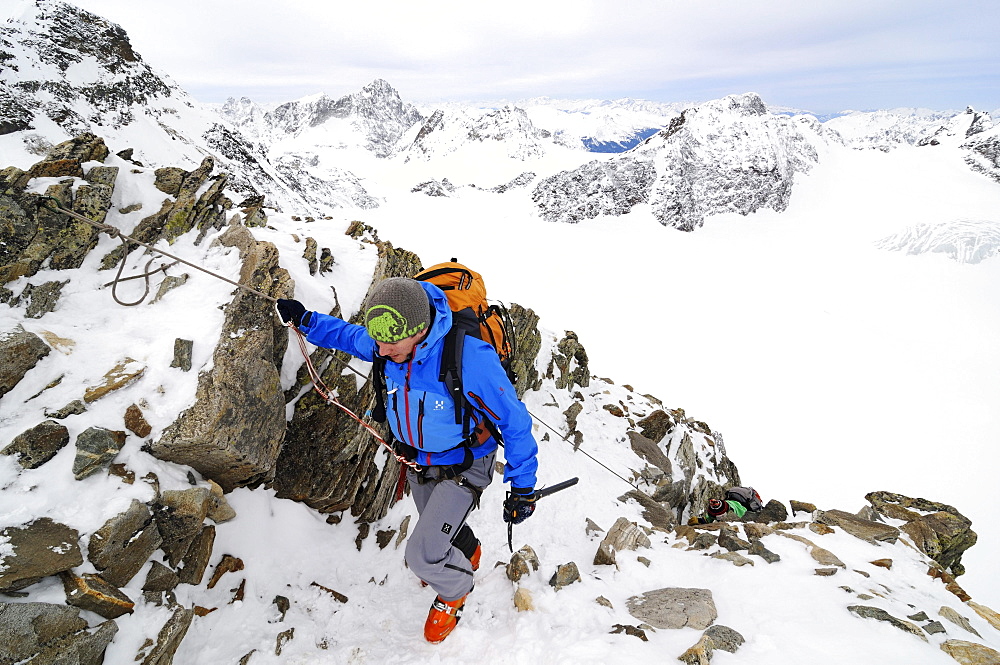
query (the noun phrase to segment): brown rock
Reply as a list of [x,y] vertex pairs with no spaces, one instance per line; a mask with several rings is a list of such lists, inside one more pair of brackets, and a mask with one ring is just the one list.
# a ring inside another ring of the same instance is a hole
[[125,412],[124,421],[126,428],[141,438],[147,437],[151,432],[152,428],[144,417],[142,411],[136,404],[131,404]]
[[980,644],[966,641],[952,639],[941,643],[940,648],[951,656],[962,665],[1000,665],[1000,652]]
[[145,366],[130,358],[125,358],[105,374],[104,379],[100,384],[87,388],[84,394],[84,401],[88,403],[94,402],[109,393],[122,388],[141,377],[145,370]]
[[0,554],[0,591],[18,590],[34,584],[42,578],[60,573],[82,564],[83,559],[79,544],[79,534],[74,529],[46,518],[39,518],[29,523],[0,529],[0,542],[6,541],[5,553]]
[[67,604],[94,612],[107,619],[112,619],[134,612],[134,604],[125,594],[98,575],[90,574],[85,574],[79,577],[66,570],[61,575],[67,597]]

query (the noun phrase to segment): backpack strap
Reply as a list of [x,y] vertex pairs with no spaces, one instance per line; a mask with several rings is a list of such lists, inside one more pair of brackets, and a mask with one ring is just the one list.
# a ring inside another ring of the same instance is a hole
[[372,413],[372,419],[376,422],[382,423],[386,422],[387,415],[385,402],[387,389],[385,375],[386,358],[376,355],[373,361],[372,373],[373,385],[375,393],[375,403]]
[[463,438],[468,439],[470,433],[469,428],[469,415],[465,414],[466,401],[462,384],[462,356],[464,348],[465,334],[454,325],[445,336],[439,378],[445,385],[454,402],[456,424],[463,424]]

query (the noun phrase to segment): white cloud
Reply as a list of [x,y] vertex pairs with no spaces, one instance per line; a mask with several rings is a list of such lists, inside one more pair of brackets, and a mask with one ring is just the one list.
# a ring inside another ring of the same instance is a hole
[[[698,3],[633,0],[615,3],[517,0],[499,5],[481,5],[451,1],[347,3],[304,1],[276,4],[262,0],[211,3],[177,0],[158,12],[126,0],[79,0],[77,4],[122,25],[149,63],[166,72],[202,101],[219,101],[243,88],[262,101],[281,101],[321,91],[344,95],[379,77],[387,80],[413,101],[484,98],[653,96],[665,102],[756,90],[776,104],[833,104],[834,108],[913,105],[956,108],[977,101],[935,86],[953,76],[971,77],[967,96],[978,90],[986,109],[1000,105],[996,92],[1000,68],[995,36],[1000,23],[1000,7],[984,0],[968,0],[947,4],[931,1],[807,3],[785,0],[757,3],[728,0]],[[834,84],[843,100],[835,103],[824,87]]]

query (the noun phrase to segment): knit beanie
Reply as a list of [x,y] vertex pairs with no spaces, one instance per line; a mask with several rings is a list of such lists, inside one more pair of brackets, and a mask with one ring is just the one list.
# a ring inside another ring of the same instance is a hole
[[414,335],[427,328],[431,321],[430,304],[426,293],[418,281],[409,278],[393,277],[384,280],[377,285],[369,297],[365,305],[364,324],[370,336],[377,341],[387,343],[394,343]]
[[708,501],[707,508],[707,513],[714,517],[718,517],[728,512],[728,508],[724,502],[718,499],[713,498]]

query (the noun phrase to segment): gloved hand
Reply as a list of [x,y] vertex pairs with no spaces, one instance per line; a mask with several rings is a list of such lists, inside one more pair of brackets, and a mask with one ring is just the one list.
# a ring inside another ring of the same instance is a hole
[[709,521],[706,517],[702,516],[692,516],[687,523],[690,526],[700,525],[709,523]]
[[503,517],[504,521],[513,524],[519,524],[525,520],[533,514],[535,507],[535,501],[533,488],[516,488],[512,487],[504,502],[503,509]]
[[302,319],[306,313],[306,309],[299,301],[292,299],[277,299],[275,307],[283,323],[287,325],[291,324],[297,327],[301,325]]

